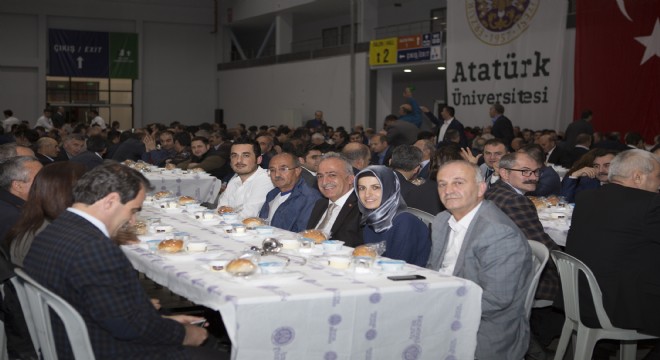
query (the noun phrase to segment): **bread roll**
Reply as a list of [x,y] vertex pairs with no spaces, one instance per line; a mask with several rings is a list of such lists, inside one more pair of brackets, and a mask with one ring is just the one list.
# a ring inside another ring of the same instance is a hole
[[178,202],[180,205],[184,205],[190,203],[194,203],[195,201],[196,200],[192,197],[188,196],[180,196]]
[[311,229],[300,232],[299,234],[306,238],[313,239],[316,244],[320,244],[327,239],[326,235],[320,230],[316,229]]
[[235,259],[229,262],[226,267],[226,271],[233,275],[242,276],[250,275],[256,271],[257,267],[252,261],[246,259],[238,258],[240,259]]
[[166,163],[165,169],[168,170],[172,170],[176,169],[176,165],[172,163],[168,163],[167,165]]
[[168,191],[158,191],[160,192],[156,192],[153,197],[155,198],[153,199],[162,199],[168,197],[172,195],[172,193]]
[[358,257],[369,257],[376,258],[377,254],[376,250],[372,247],[363,245],[360,245],[355,248],[352,254],[353,256]]
[[234,212],[234,209],[232,207],[226,206],[220,206],[217,210],[219,214],[230,213]]
[[247,218],[242,221],[244,225],[251,227],[259,226],[264,225],[264,224],[263,220],[257,217],[251,217]]
[[184,241],[180,239],[171,239],[169,240],[164,240],[160,242],[158,246],[158,250],[169,252],[173,253],[181,251],[183,249]]

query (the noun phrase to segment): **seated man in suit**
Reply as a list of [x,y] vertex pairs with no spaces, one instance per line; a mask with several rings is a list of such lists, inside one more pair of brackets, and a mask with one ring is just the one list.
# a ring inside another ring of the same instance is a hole
[[354,177],[351,164],[342,156],[336,153],[326,153],[319,164],[317,174],[319,190],[324,197],[316,201],[307,225],[307,229],[319,229],[328,234],[330,238],[344,241],[347,246],[355,247],[363,243],[363,232],[359,222],[361,214],[357,204],[357,197],[353,189],[353,183]]
[[[583,261],[592,271],[601,289],[604,309],[614,326],[660,336],[660,312],[657,307],[660,302],[660,248],[659,244],[660,224],[660,158],[645,150],[635,149],[620,153],[611,162],[609,169],[609,183],[597,189],[584,191],[577,195],[576,204],[567,238],[566,252]],[[581,283],[579,287],[581,316],[587,326],[598,326],[588,287]]]
[[81,153],[85,148],[85,137],[81,134],[75,133],[66,136],[62,143],[62,148],[59,153],[59,154],[55,160],[58,161],[66,161]]
[[570,166],[570,159],[567,155],[562,148],[557,146],[555,138],[553,134],[544,134],[539,138],[538,143],[543,149],[546,155],[545,162],[546,165],[554,164],[555,165],[559,165],[569,169]]
[[321,146],[313,145],[309,144],[302,152],[299,157],[302,169],[302,176],[310,187],[316,187],[317,183],[316,175],[318,170],[319,163],[321,159],[322,155]]
[[540,145],[534,144],[530,144],[523,147],[517,151],[522,152],[527,154],[540,164],[541,171],[534,190],[526,193],[525,195],[534,196],[544,196],[559,195],[561,188],[561,181],[557,172],[550,166],[546,166],[544,163],[544,153]]
[[392,149],[389,145],[386,135],[377,134],[371,137],[370,146],[372,153],[371,165],[383,165],[388,166],[391,157]]
[[575,142],[575,146],[569,151],[567,164],[570,164],[569,168],[585,154],[590,150],[592,139],[591,135],[587,134],[578,134]]
[[417,177],[429,180],[431,159],[435,152],[435,146],[431,140],[425,139],[420,139],[414,143],[414,146],[422,151],[422,160],[420,163],[420,170]]
[[46,136],[39,139],[36,143],[37,150],[35,154],[37,158],[44,166],[54,162],[58,155],[60,151],[58,146],[58,142],[54,139]]
[[525,315],[525,297],[532,280],[532,259],[531,250],[526,239],[515,223],[494,204],[483,197],[487,187],[477,166],[464,161],[451,161],[441,165],[437,175],[439,196],[447,210],[437,215],[432,224],[432,250],[427,267],[446,274],[464,278],[474,282],[483,288],[481,322],[477,334],[476,358],[506,360],[523,358],[529,345],[529,323]]
[[344,148],[341,153],[351,164],[353,168],[354,175],[358,173],[361,170],[369,166],[371,159],[371,153],[369,147],[366,145],[358,143],[348,143]]
[[[39,283],[60,296],[75,308],[84,319],[96,358],[112,359],[145,358],[189,358],[206,349],[196,348],[206,340],[208,335],[206,329],[190,324],[203,318],[185,315],[176,315],[165,318],[157,312],[135,274],[135,270],[122,251],[111,239],[123,225],[135,222],[135,215],[140,211],[145,195],[151,188],[148,180],[136,170],[116,163],[108,163],[95,168],[79,179],[73,190],[74,204],[49,225],[36,237],[24,262],[24,270]],[[63,324],[59,321],[53,321],[53,329],[59,358],[74,358]],[[212,351],[218,357],[222,356],[220,352]]]
[[[499,166],[500,180],[491,186],[485,193],[485,198],[496,204],[520,229],[527,239],[538,241],[547,247],[549,251],[561,249],[544,230],[539,218],[535,205],[524,194],[534,190],[540,177],[540,172],[544,171],[540,162],[536,159],[523,152],[516,152],[505,155],[500,161]],[[557,294],[560,284],[556,268],[550,261],[542,274],[536,293],[535,299],[553,300]]]
[[73,157],[70,161],[74,162],[78,162],[86,166],[88,171],[102,164],[104,160],[103,157],[107,150],[107,143],[104,137],[100,135],[95,135],[87,138],[87,150]]
[[399,179],[400,187],[400,192],[408,207],[419,209],[433,215],[437,214],[444,209],[437,194],[437,184],[433,181],[427,181],[415,178],[419,169],[422,157],[422,153],[417,147],[410,145],[400,145],[394,149],[390,163],[390,167],[392,168]]
[[270,161],[268,172],[274,188],[267,195],[264,203],[259,213],[260,218],[268,219],[271,225],[276,227],[294,232],[306,230],[311,212],[317,200],[321,197],[318,191],[308,186],[301,175],[300,163],[295,155],[283,152],[274,156]]

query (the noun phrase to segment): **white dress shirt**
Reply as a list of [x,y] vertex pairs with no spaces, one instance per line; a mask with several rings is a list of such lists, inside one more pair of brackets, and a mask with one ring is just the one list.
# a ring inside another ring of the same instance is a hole
[[243,218],[252,217],[257,217],[265,201],[267,193],[274,188],[271,180],[266,170],[258,166],[257,169],[244,183],[238,175],[234,175],[228,183],[227,187],[220,197],[218,204],[220,206],[228,206],[233,208],[240,209],[239,216]]
[[441,125],[437,141],[438,143],[443,142],[446,131],[447,130],[449,125],[454,118],[453,117],[447,120],[444,120],[443,124]]
[[88,221],[96,227],[105,235],[109,238],[110,238],[110,236],[106,227],[105,224],[98,219],[91,215],[85,212],[75,208],[69,207],[67,210],[82,217]]
[[41,116],[37,121],[35,127],[35,128],[41,126],[45,128],[46,130],[50,130],[53,128],[53,124],[51,118],[48,118],[44,116]]
[[280,193],[277,195],[275,197],[269,204],[269,208],[268,221],[270,222],[272,219],[275,213],[281,204],[285,202],[290,196],[291,195],[291,191],[290,191],[285,194]]
[[[333,211],[330,218],[323,229],[318,229],[328,234],[332,235],[331,230],[342,208],[353,191],[352,189],[342,196],[334,203],[336,206]],[[327,212],[327,207],[326,210],[319,220],[319,222],[315,225],[318,226],[323,220]],[[328,207],[332,201],[328,200]]]
[[438,272],[449,275],[453,275],[454,270],[467,230],[475,215],[482,203],[481,202],[460,220],[456,221],[453,215],[449,218],[448,223],[450,228],[449,237],[446,247],[442,265]]

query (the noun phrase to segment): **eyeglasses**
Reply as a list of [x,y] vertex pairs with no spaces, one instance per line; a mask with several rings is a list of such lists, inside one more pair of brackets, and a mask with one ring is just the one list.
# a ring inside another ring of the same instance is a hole
[[539,168],[535,170],[523,169],[515,169],[507,168],[506,170],[512,171],[516,171],[521,172],[522,176],[526,177],[530,177],[533,174],[537,177],[541,176],[542,170],[543,169]]
[[268,168],[267,171],[269,175],[273,173],[276,173],[285,174],[294,169],[298,168],[298,166],[290,168],[286,166],[283,166],[279,168]]

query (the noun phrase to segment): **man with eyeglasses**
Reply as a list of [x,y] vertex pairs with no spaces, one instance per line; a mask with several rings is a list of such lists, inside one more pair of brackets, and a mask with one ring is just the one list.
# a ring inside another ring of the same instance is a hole
[[307,225],[307,229],[318,229],[324,231],[330,238],[344,241],[347,246],[355,247],[363,244],[363,233],[360,223],[361,214],[357,204],[357,196],[353,190],[353,182],[354,176],[351,163],[340,154],[332,152],[324,155],[318,166],[317,179],[318,189],[325,198],[317,200],[311,214]]
[[[560,250],[558,246],[544,230],[534,204],[523,194],[535,190],[543,167],[535,159],[523,152],[517,152],[504,155],[499,163],[499,171],[500,179],[486,191],[485,198],[495,203],[520,229],[527,239],[538,241],[545,245],[549,251]],[[546,300],[553,300],[559,288],[559,279],[555,266],[549,262],[540,279],[535,298]]]
[[315,203],[321,196],[316,189],[310,188],[301,176],[301,167],[297,157],[290,153],[281,153],[274,156],[269,162],[268,173],[275,188],[268,192],[258,217],[268,219],[271,225],[286,230],[297,232],[305,230]]
[[254,217],[258,216],[260,210],[263,205],[267,193],[274,187],[268,175],[267,171],[259,166],[261,159],[261,150],[259,145],[256,141],[250,140],[238,140],[233,143],[231,147],[230,158],[231,167],[235,174],[229,181],[225,190],[220,197],[218,203],[218,210],[223,211],[228,210],[237,212],[241,218]]

